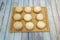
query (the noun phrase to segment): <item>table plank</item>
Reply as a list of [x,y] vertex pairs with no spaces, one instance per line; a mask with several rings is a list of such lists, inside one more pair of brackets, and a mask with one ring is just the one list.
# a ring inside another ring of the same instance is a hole
[[0,40],[4,40],[6,35],[7,25],[9,13],[11,4],[11,0],[9,0],[7,5],[6,8],[4,15],[4,17],[1,30],[0,36],[1,34],[0,39]]
[[60,0],[55,0],[56,5],[55,3],[56,6],[59,18],[60,21]]
[[6,33],[5,40],[14,40],[14,33],[10,33],[9,28],[10,30],[10,25],[12,13],[12,7],[17,6],[13,4],[16,3],[16,2],[12,0],[12,3],[10,8],[10,12],[9,15],[11,15],[7,17],[9,17],[8,20],[7,28]]
[[[52,10],[51,5],[52,7],[51,2],[52,1],[48,0],[50,1],[46,0],[47,11],[49,12],[48,15],[49,22],[50,30],[50,34],[51,40],[57,40],[57,34],[54,21]],[[48,2],[47,3],[47,1],[48,1]]]
[[4,6],[2,10],[0,12],[0,30],[1,32],[1,28],[3,20],[6,7],[7,3],[7,0],[2,0],[0,2],[2,3],[2,1],[3,1],[4,5],[2,6]]
[[[60,22],[60,4],[60,0],[55,0],[55,3],[58,16],[59,20],[59,22]],[[58,40],[60,40],[60,26],[59,28],[60,24],[60,23],[59,24],[58,28],[57,26],[56,28],[58,37]]]
[[[54,19],[57,32],[58,32],[59,29],[60,31],[59,26],[60,28],[60,23],[59,16],[56,6],[56,1],[54,0],[52,0],[51,4],[52,6],[51,5],[53,14]],[[54,1],[54,2],[53,3],[53,1]]]

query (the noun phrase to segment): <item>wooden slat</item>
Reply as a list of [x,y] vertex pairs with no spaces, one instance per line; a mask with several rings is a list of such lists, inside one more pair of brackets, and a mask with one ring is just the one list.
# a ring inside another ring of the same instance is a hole
[[28,0],[29,2],[29,6],[32,7],[33,7],[33,0]]
[[[56,3],[56,1],[55,0],[51,0],[52,9],[53,15],[55,21],[55,25],[57,27],[55,27],[58,35],[58,30],[60,30],[59,26],[60,28],[60,19],[57,8]],[[54,6],[54,7],[53,8],[53,6]],[[57,36],[56,35],[56,37],[57,37]],[[58,40],[58,39],[57,38],[57,40]]]
[[29,32],[29,40],[35,40],[35,33],[33,32]]
[[[60,24],[59,15],[56,8],[56,4],[55,0],[51,0],[51,6],[52,4],[51,8],[52,7],[53,16],[55,23],[55,25],[58,33],[58,29],[59,31],[60,29],[59,30]],[[54,2],[53,3],[53,1],[54,1]]]
[[23,5],[24,7],[29,6],[28,1],[29,0],[24,0],[23,3]]
[[19,5],[17,6],[22,6],[23,8],[23,1],[25,0],[19,0]]
[[22,35],[20,34],[22,33],[15,33],[14,38],[14,40],[21,40]]
[[43,33],[41,32],[37,32],[39,33],[35,32],[35,39],[33,40],[43,40]]
[[[10,18],[8,19],[9,21],[7,25],[7,27],[8,27],[6,32],[6,36],[5,40],[13,40],[18,36],[15,36],[15,33],[10,33],[9,29],[10,31],[10,25],[12,13],[12,7],[16,7],[18,3],[18,0],[12,0],[12,3],[10,12],[10,16],[7,16]],[[19,34],[17,33],[16,33],[17,35]]]
[[4,5],[3,9],[0,11],[0,32],[1,30],[1,26],[3,21],[5,10],[7,4],[7,0],[4,1],[5,0],[2,0],[1,0],[1,4],[2,2],[3,1]]
[[43,32],[43,40],[51,40],[50,33],[49,32],[45,32],[44,34]]
[[39,2],[41,7],[46,7],[45,2],[45,0],[40,0],[40,2]]
[[38,6],[37,1],[38,0],[33,0],[33,6]]
[[56,6],[59,19],[60,21],[60,0],[55,0],[55,4]]
[[28,35],[30,34],[26,33],[22,33],[22,35],[21,40],[28,40],[29,39]]
[[[51,6],[51,1],[46,0],[47,11],[49,12],[48,15],[50,28],[50,34],[51,40],[57,40],[57,36],[55,26],[54,20],[56,19],[54,19],[52,13],[53,15],[51,7],[52,5]],[[55,6],[54,5],[54,7],[55,7]]]
[[60,40],[60,27],[59,28],[60,25],[60,0],[55,0],[55,3],[58,16],[59,20],[59,26],[57,27],[56,27],[58,38],[58,40]]
[[11,4],[11,0],[9,0],[7,4],[5,12],[3,21],[1,31],[1,35],[0,33],[1,37],[0,35],[0,40],[4,40],[6,35],[7,25],[9,13]]

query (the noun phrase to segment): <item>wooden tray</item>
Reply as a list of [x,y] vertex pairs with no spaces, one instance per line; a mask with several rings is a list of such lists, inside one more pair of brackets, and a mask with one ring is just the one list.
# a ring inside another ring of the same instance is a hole
[[[32,18],[31,22],[35,23],[34,24],[34,29],[32,30],[27,30],[25,27],[26,21],[23,19],[19,21],[23,23],[23,28],[20,30],[16,30],[13,26],[14,22],[16,22],[13,18],[14,14],[16,14],[15,9],[14,7],[12,10],[12,15],[10,28],[10,32],[49,32],[49,27],[48,18],[47,14],[46,7],[40,7],[42,8],[41,12],[44,16],[44,19],[40,21],[44,21],[46,23],[46,27],[42,29],[38,29],[36,25],[37,23],[36,17],[35,19],[36,14],[33,10],[33,6],[32,9],[32,13],[31,11]],[[26,14],[23,10],[23,12],[21,12],[22,17]]]

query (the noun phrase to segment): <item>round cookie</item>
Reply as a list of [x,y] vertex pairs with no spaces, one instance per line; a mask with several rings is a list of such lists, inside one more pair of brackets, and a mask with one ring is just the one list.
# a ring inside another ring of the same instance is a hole
[[21,20],[21,15],[20,14],[16,14],[13,16],[14,20]]
[[27,22],[26,25],[26,29],[31,30],[34,28],[34,24],[31,22]]
[[46,25],[43,21],[39,21],[37,24],[37,27],[41,29],[43,29]]
[[29,14],[25,14],[24,17],[25,22],[26,21],[30,21],[32,18],[33,17]]
[[17,12],[19,12],[23,11],[23,8],[21,7],[16,7],[15,10]]
[[25,9],[25,12],[30,13],[32,9],[30,8],[32,7],[25,7],[24,11]]
[[38,20],[43,20],[44,18],[42,13],[38,14],[36,16],[37,21]]
[[17,21],[17,23],[16,21],[13,25],[14,28],[18,30],[21,29],[22,29],[23,25],[22,23]]
[[34,8],[34,12],[40,12],[41,11],[41,7],[37,6],[35,7]]

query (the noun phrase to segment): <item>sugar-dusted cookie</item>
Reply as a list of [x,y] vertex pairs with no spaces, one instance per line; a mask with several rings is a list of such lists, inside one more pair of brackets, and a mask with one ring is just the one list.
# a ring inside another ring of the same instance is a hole
[[17,23],[16,21],[13,25],[14,28],[18,30],[21,29],[22,29],[23,25],[22,23],[17,21]]
[[23,8],[21,7],[16,7],[15,10],[17,12],[19,12],[23,11]]
[[30,13],[32,9],[30,8],[32,7],[25,7],[24,11],[25,9],[25,12]]
[[41,29],[45,27],[46,26],[45,22],[41,21],[37,22],[37,27]]
[[13,18],[15,19],[13,20],[21,20],[21,15],[19,14],[14,14]]
[[25,22],[26,21],[30,21],[32,18],[31,14],[25,14],[24,17]]
[[27,22],[26,25],[26,29],[31,30],[34,28],[34,24],[31,22]]
[[41,11],[41,7],[37,6],[35,7],[34,8],[34,12],[38,12],[37,13]]
[[44,18],[42,13],[40,13],[36,15],[36,19],[39,20],[43,20]]

